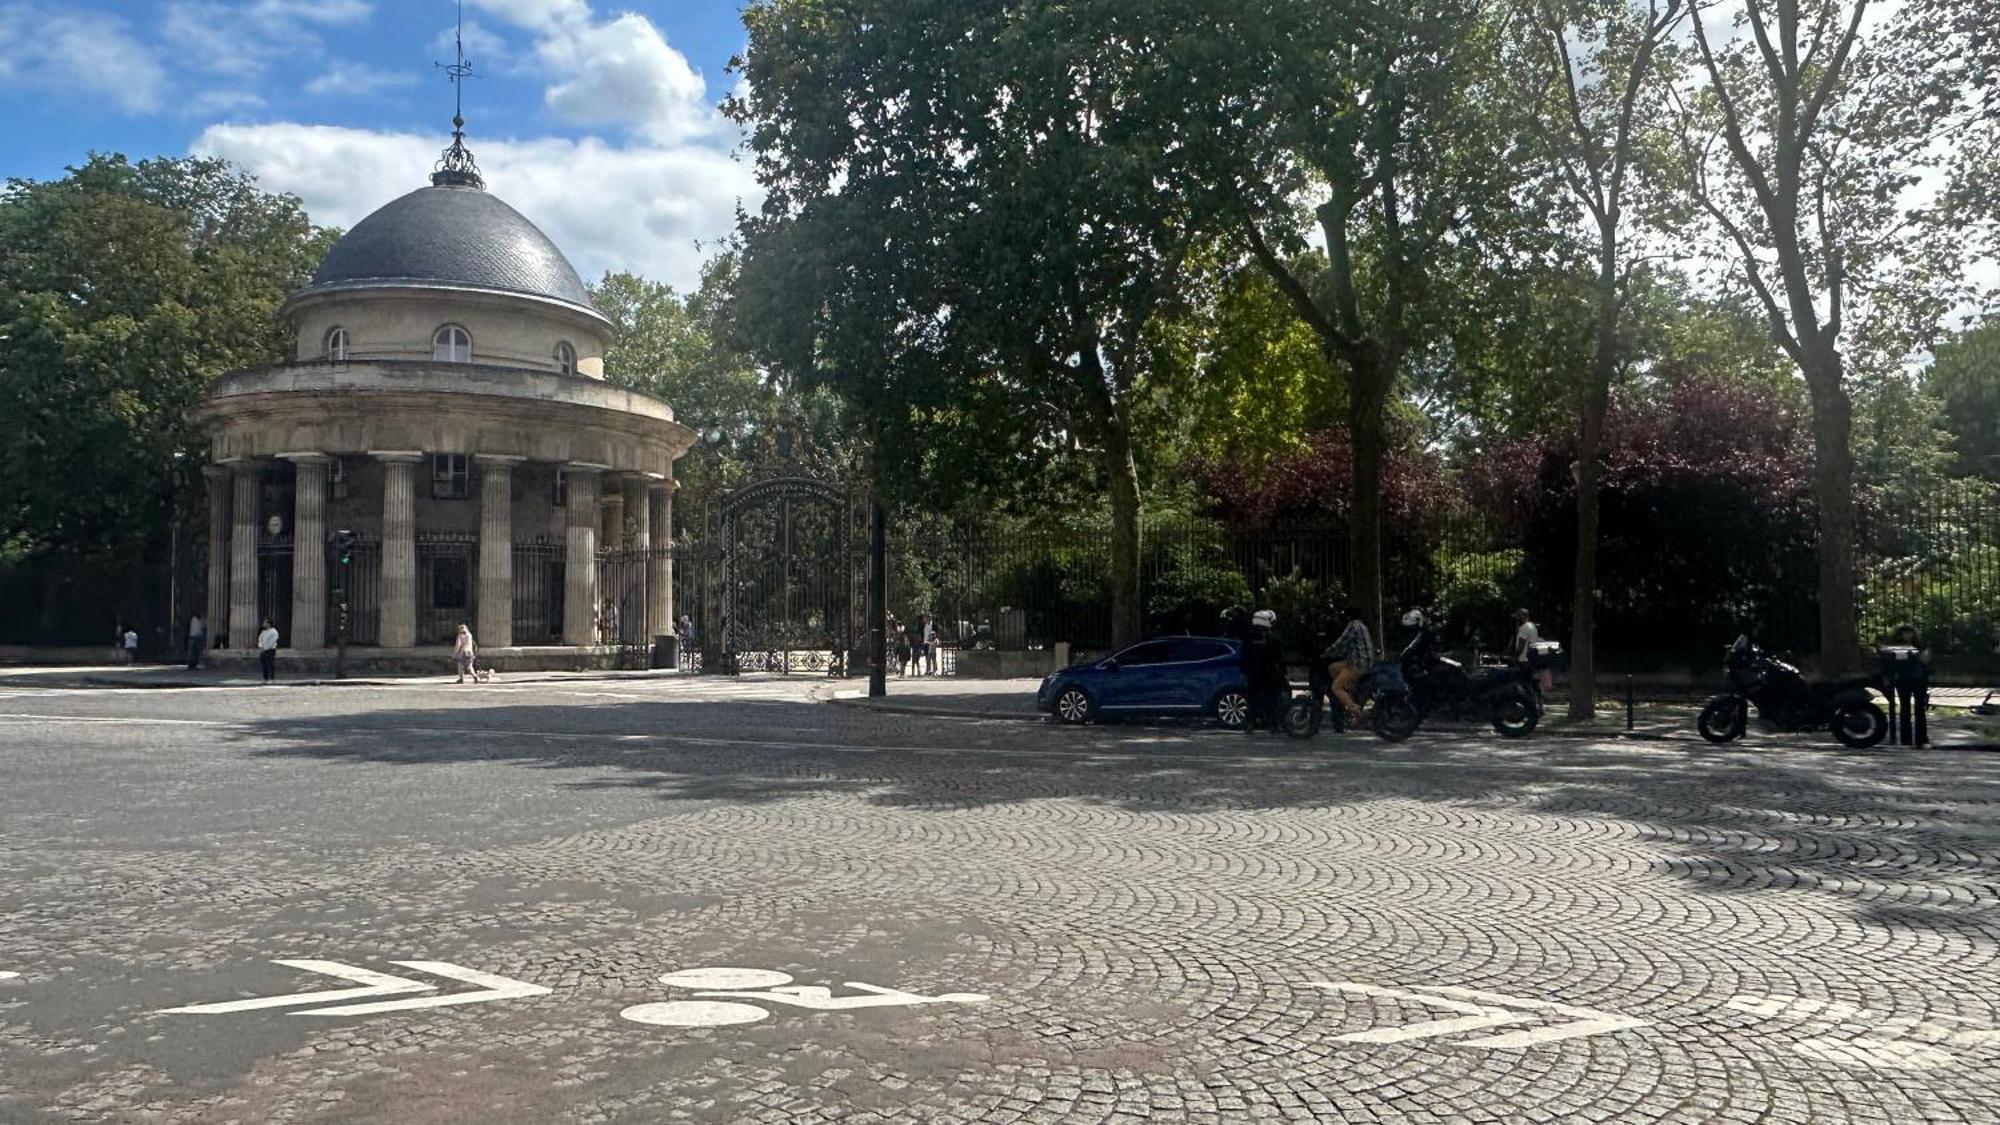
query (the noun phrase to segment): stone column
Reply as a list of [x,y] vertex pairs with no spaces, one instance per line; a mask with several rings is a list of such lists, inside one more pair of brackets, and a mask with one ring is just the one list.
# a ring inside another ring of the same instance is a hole
[[598,499],[600,466],[570,465],[566,467],[568,482],[563,639],[565,645],[582,646],[596,644],[596,619],[600,608],[598,590],[597,539],[600,517]]
[[501,648],[513,645],[513,583],[511,517],[513,468],[523,457],[479,455],[475,457],[481,473],[481,526],[478,553],[478,604],[476,624],[478,645],[484,648]]
[[206,600],[203,611],[210,645],[214,645],[227,633],[230,597],[229,583],[231,474],[227,465],[207,465],[202,469],[207,484],[208,530]]
[[599,501],[602,511],[602,522],[599,538],[600,549],[619,551],[626,545],[624,513],[624,495],[617,482],[607,476],[599,480]]
[[380,618],[377,643],[383,648],[410,648],[415,644],[416,586],[415,529],[414,525],[415,467],[423,458],[420,452],[376,452],[371,455],[384,464],[383,535],[379,586]]
[[658,635],[676,633],[672,584],[673,576],[670,550],[672,545],[671,522],[673,481],[650,481],[646,490],[650,549],[647,568],[648,614],[653,634]]
[[317,650],[325,648],[326,566],[325,508],[328,490],[330,457],[317,453],[299,453],[282,455],[296,466],[294,495],[293,538],[293,600],[290,645],[297,650]]
[[232,530],[230,538],[230,648],[253,651],[262,624],[258,614],[258,590],[259,572],[257,551],[260,533],[258,522],[261,468],[255,461],[243,460],[232,463],[233,477]]

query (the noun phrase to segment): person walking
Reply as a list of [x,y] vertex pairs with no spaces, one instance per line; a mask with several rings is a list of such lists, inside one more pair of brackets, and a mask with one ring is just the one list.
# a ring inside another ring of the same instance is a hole
[[938,634],[935,622],[931,615],[925,614],[922,618],[922,639],[924,658],[924,671],[926,675],[936,675],[938,664]]
[[1352,693],[1354,684],[1374,666],[1374,651],[1372,637],[1358,607],[1351,605],[1345,608],[1346,625],[1341,633],[1322,655],[1322,659],[1331,663],[1333,669],[1332,690],[1350,721],[1359,720],[1361,710]]
[[904,648],[905,676],[921,675],[924,649],[923,644],[923,617],[920,615],[907,624]]
[[473,637],[467,624],[461,623],[457,631],[454,647],[454,659],[457,670],[457,683],[463,683],[468,675],[474,675],[475,679],[476,651]]
[[261,674],[263,683],[272,683],[275,679],[276,655],[280,637],[273,620],[267,617],[263,620],[262,629],[257,638],[257,647]]
[[136,664],[139,644],[139,636],[136,630],[128,627],[122,638],[123,662],[128,665]]
[[207,637],[205,622],[199,613],[194,613],[189,620],[187,636],[187,669],[192,670],[198,669],[206,649]]
[[1525,664],[1528,660],[1532,646],[1540,641],[1538,628],[1534,622],[1528,609],[1520,608],[1515,611],[1514,616],[1517,627],[1509,652],[1509,660],[1516,664]]

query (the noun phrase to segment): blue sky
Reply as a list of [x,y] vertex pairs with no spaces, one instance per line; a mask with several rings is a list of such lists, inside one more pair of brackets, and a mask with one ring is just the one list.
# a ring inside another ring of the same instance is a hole
[[[266,188],[298,193],[318,222],[345,226],[423,181],[450,131],[451,89],[433,62],[450,58],[455,0],[0,0],[0,175],[50,179],[94,150],[141,156],[196,153],[227,157],[257,175]],[[730,157],[738,135],[713,109],[732,84],[726,63],[744,45],[737,0],[465,0],[466,45],[479,76],[466,85],[467,136],[493,191],[545,228],[589,279],[608,269],[630,269],[683,286],[693,283],[708,245],[728,232],[738,205],[755,205],[757,192],[747,164]]]

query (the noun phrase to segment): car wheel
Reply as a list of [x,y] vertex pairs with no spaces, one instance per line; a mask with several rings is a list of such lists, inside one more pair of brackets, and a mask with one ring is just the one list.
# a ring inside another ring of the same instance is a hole
[[1837,740],[1847,747],[1858,749],[1870,748],[1883,741],[1888,732],[1889,720],[1882,707],[1872,702],[1840,707],[1833,715],[1832,732]]
[[1724,744],[1741,737],[1744,733],[1743,710],[1741,704],[1733,699],[1713,700],[1704,707],[1698,718],[1697,726],[1700,734],[1706,741],[1716,744]]
[[1243,730],[1249,719],[1250,702],[1246,692],[1241,689],[1227,689],[1217,695],[1212,705],[1212,709],[1216,718],[1224,728],[1235,731]]
[[1055,699],[1052,710],[1060,722],[1071,725],[1082,724],[1091,720],[1094,715],[1094,707],[1090,698],[1083,689],[1074,686],[1062,689]]

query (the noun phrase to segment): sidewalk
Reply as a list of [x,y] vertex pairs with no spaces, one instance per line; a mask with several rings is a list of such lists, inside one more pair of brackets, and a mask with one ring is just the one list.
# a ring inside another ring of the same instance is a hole
[[[822,696],[832,703],[891,713],[1031,722],[1051,721],[1034,707],[1038,679],[964,680],[890,677],[885,698],[869,698],[864,680],[843,681]],[[1642,703],[1635,708],[1632,730],[1626,730],[1623,702],[1601,704],[1596,724],[1572,724],[1555,708],[1536,731],[1535,738],[1618,739],[1708,745],[1695,730],[1699,705],[1680,703]],[[1965,692],[1934,700],[1927,728],[1932,748],[2000,750],[2000,718],[1979,719],[1967,713],[1967,707],[1980,701],[1985,692]],[[1763,745],[1839,747],[1828,735],[1763,733],[1754,722],[1749,738],[1738,745]],[[1436,732],[1497,737],[1485,726],[1466,723],[1427,723],[1424,729]]]
[[[177,665],[107,665],[103,666],[23,667],[0,668],[0,689],[13,688],[143,690],[258,686],[262,681],[254,670],[204,668],[196,671]],[[527,672],[496,674],[491,682],[513,684],[547,682],[623,680],[665,680],[691,677],[688,673],[665,669],[657,670],[597,670],[581,672]],[[288,673],[281,665],[276,683],[295,686],[385,686],[454,680],[456,674],[450,671],[393,676],[378,675],[337,678],[324,673]]]

